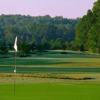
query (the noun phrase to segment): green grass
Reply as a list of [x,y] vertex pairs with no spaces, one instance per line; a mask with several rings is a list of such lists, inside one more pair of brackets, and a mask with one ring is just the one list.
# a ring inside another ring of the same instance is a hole
[[[17,73],[73,73],[71,72],[75,73],[84,72],[89,72],[94,73],[92,72],[96,73],[100,73],[100,68],[50,68],[46,67],[48,68],[44,67],[17,67]],[[0,72],[5,73],[13,73],[14,67],[15,66],[2,66],[4,67],[0,67]]]
[[[52,54],[48,53],[37,56],[38,55],[32,55],[32,57],[17,57],[17,72],[20,73],[26,73],[43,72],[48,72],[59,73],[76,72],[100,72],[100,55],[94,55],[77,53],[73,53],[61,54],[57,52],[57,54],[55,53],[56,54],[50,53]],[[10,58],[0,58],[0,72],[7,73],[13,73],[14,68],[15,60],[13,56],[11,57],[10,55]]]
[[46,83],[48,84],[17,84],[16,87],[16,94],[14,97],[14,88],[12,84],[1,84],[0,87],[0,100],[99,100],[100,96],[100,85],[94,84],[96,85],[92,84],[50,84]]
[[[14,83],[13,77],[0,77],[0,100],[99,100],[100,96],[100,55],[94,54],[84,54],[77,52],[68,51],[68,53],[66,54],[61,54],[60,52],[56,51],[48,52],[38,56],[36,55],[32,55],[32,57],[25,57],[27,58],[21,57],[17,57],[17,73],[54,73],[56,76],[56,73],[64,74],[66,75],[80,77],[91,77],[94,79],[90,80],[72,80],[58,79],[46,78],[26,77],[16,77],[16,94],[14,97],[14,88],[13,81]],[[15,61],[14,58],[15,57],[11,55],[7,55],[8,58],[4,58],[0,57],[0,73],[13,73]]]

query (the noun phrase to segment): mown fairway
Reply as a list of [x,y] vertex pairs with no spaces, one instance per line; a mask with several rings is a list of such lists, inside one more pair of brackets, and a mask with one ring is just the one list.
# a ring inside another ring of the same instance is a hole
[[7,84],[5,85],[0,85],[0,100],[99,100],[100,96],[100,86],[98,85],[82,84],[73,84],[75,85],[71,84],[33,84],[27,85],[23,84],[19,85],[16,86],[16,94],[14,97],[13,89],[13,85],[9,84],[7,86]]
[[13,73],[14,67],[14,56],[10,55],[8,55],[8,58],[4,58],[0,57],[0,82],[0,100],[99,100],[100,96],[100,55],[94,55],[71,52],[66,54],[62,54],[58,52],[54,53],[48,52],[37,56],[36,54],[31,56],[32,57],[24,57],[26,58],[17,57],[17,73],[20,74],[31,74],[38,73],[36,74],[43,73],[39,75],[41,75],[45,73],[50,73],[54,75],[58,74],[71,76],[78,77],[90,77],[94,79],[88,80],[78,80],[58,79],[47,78],[33,77],[21,77],[17,76],[16,79],[16,94],[14,97],[14,77],[2,77],[2,72],[3,74],[8,73]]
[[[38,56],[39,55],[33,55],[30,57],[24,57],[26,58],[21,57],[17,57],[17,73],[26,73],[43,72],[58,73],[75,72],[100,72],[100,55],[95,55],[85,54],[70,52],[66,54],[62,54],[58,52],[53,53],[49,52]],[[13,73],[14,67],[14,57],[12,56],[7,56],[10,58],[0,58],[0,72],[7,73]]]

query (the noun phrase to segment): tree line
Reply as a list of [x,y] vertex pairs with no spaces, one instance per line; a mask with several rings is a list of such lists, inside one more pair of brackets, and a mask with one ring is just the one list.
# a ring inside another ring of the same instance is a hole
[[[77,24],[79,20],[79,18],[75,19],[71,19],[63,18],[62,16],[58,16],[54,17],[53,18],[48,15],[42,16],[33,17],[31,16],[13,15],[1,15],[0,18],[0,44],[1,52],[4,47],[8,47],[9,50],[12,50],[13,48],[14,40],[17,35],[18,37],[18,45],[21,49],[21,51],[23,47],[25,48],[30,47],[33,51],[35,48],[40,49],[40,48],[45,50],[48,49],[65,49],[66,47],[68,48],[72,48],[74,47],[75,33],[75,27]],[[29,52],[27,50],[25,51]]]
[[94,4],[92,10],[88,10],[86,16],[85,14],[82,18],[72,19],[63,18],[62,16],[50,17],[49,15],[33,17],[31,16],[13,15],[1,15],[0,18],[0,54],[4,54],[7,53],[8,50],[12,50],[13,48],[14,40],[17,35],[18,37],[18,44],[20,52],[24,52],[26,54],[29,52],[34,52],[35,48],[36,49],[40,52],[43,50],[54,49],[61,49],[65,50],[66,48],[68,49],[84,51],[88,51],[93,52],[100,53],[100,0],[97,0]]
[[97,0],[94,4],[94,5],[92,10],[88,10],[87,13],[87,15],[84,15],[83,18],[81,18],[76,28],[76,33],[75,40],[77,48],[82,51],[88,51],[98,53],[100,53],[100,0]]

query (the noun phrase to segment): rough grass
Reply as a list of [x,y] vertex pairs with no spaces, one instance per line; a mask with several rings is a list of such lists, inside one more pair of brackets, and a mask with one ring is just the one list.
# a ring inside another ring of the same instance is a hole
[[73,75],[69,74],[71,75],[67,74],[59,74],[45,73],[41,73],[27,74],[2,74],[1,72],[0,77],[0,78],[7,77],[30,77],[43,78],[48,78],[59,79],[63,79],[76,80],[88,80],[95,79],[92,77],[79,75]]
[[4,73],[0,74],[0,84],[12,84],[14,83],[14,79],[16,79],[16,84],[27,84],[42,83],[62,83],[69,84],[67,83],[72,84],[79,84],[83,83],[87,84],[85,83],[94,84],[100,84],[100,73],[75,73],[71,74],[73,73],[67,74],[58,74],[46,73],[42,73],[26,74],[15,74],[17,75],[13,74],[2,74]]

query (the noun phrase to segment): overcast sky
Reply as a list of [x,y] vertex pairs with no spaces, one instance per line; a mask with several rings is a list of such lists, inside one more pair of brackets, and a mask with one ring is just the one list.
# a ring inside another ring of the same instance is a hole
[[57,16],[62,16],[66,18],[74,18],[81,17],[86,14],[88,9],[92,9],[93,5],[93,3],[97,0],[0,0],[0,15],[3,14],[19,14],[26,15],[37,16],[42,15],[40,16],[49,15],[52,17]]

